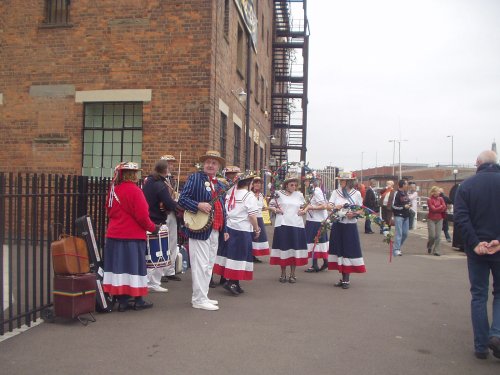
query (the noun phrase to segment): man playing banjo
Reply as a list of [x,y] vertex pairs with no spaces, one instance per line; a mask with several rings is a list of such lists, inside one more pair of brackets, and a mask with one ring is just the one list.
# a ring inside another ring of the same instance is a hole
[[[208,151],[199,159],[203,164],[203,171],[192,174],[188,179],[179,197],[179,205],[189,213],[192,220],[186,220],[185,214],[185,223],[188,228],[190,261],[192,274],[192,308],[214,311],[219,309],[217,300],[208,299],[209,284],[217,252],[220,232],[224,233],[224,238],[226,242],[229,236],[226,230],[226,212],[224,206],[223,184],[216,177],[216,172],[226,163],[218,151]],[[200,227],[196,225],[199,221],[196,215],[206,219],[208,214],[208,223]]]

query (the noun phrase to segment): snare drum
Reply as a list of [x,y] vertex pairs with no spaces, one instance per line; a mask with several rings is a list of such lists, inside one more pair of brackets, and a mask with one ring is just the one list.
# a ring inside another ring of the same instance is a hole
[[154,268],[165,267],[171,264],[170,259],[170,253],[168,247],[168,230],[162,228],[156,236],[148,232],[147,235],[147,243],[146,262],[147,268]]

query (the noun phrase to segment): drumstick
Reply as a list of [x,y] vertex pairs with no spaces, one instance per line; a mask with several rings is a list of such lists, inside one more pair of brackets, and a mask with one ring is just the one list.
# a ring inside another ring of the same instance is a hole
[[182,151],[180,151],[179,163],[178,170],[178,175],[176,191],[177,195],[178,195],[179,192],[180,178],[181,163],[182,159]]

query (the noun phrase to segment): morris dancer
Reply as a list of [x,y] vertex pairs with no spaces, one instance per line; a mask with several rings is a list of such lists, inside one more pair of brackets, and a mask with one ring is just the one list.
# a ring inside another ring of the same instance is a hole
[[260,176],[256,176],[252,182],[251,189],[254,195],[257,200],[259,211],[257,215],[257,219],[260,230],[260,234],[259,237],[253,240],[252,245],[253,263],[263,263],[257,256],[262,256],[270,254],[270,250],[266,232],[262,214],[263,209],[265,209],[265,198],[261,192],[262,190],[262,180]]
[[214,267],[214,273],[218,274],[227,279],[223,287],[233,295],[237,296],[245,291],[240,287],[240,280],[253,280],[252,238],[259,235],[260,231],[257,220],[258,208],[257,201],[254,196],[249,190],[250,183],[252,182],[254,176],[244,176],[237,182],[237,186],[232,189],[231,194],[226,195],[227,227],[229,238],[225,245],[221,249],[216,259],[216,263]]
[[[149,218],[156,224],[166,224],[168,216],[173,214],[175,219],[176,202],[172,198],[170,194],[174,192],[168,188],[167,182],[167,178],[169,170],[169,164],[168,160],[161,159],[155,165],[153,173],[146,178],[143,187],[143,191],[149,206]],[[158,266],[148,264],[148,287],[151,291],[158,292],[168,292],[168,289],[161,286],[161,282],[162,276],[166,274],[167,270],[167,264],[165,262]],[[176,236],[172,237],[172,232],[170,227],[168,227],[169,238],[168,239],[168,251],[172,248],[172,242],[176,247]],[[174,254],[170,250],[170,261],[175,260]],[[165,257],[167,249],[164,249],[165,254],[163,256]]]
[[209,285],[218,247],[220,233],[222,232],[226,242],[229,237],[226,228],[226,212],[224,206],[224,199],[222,195],[217,198],[213,206],[209,203],[213,197],[217,197],[219,191],[223,189],[223,185],[216,177],[217,170],[224,165],[225,161],[217,151],[208,151],[199,159],[203,164],[203,171],[192,174],[188,179],[180,195],[179,202],[181,207],[192,212],[202,211],[207,214],[214,210],[212,225],[202,232],[194,232],[188,229],[190,259],[192,274],[192,308],[214,311],[219,309],[217,300],[212,300],[208,298]]
[[[303,195],[297,191],[299,178],[290,176],[283,181],[283,190],[276,191],[275,195],[270,202],[270,210],[276,214],[275,225],[270,261],[270,265],[279,265],[281,268],[281,274],[279,281],[283,283],[287,282],[296,283],[296,277],[295,273],[296,267],[308,264],[308,254],[304,222],[302,216],[307,212],[300,208],[305,202]],[[288,280],[286,273],[286,266],[290,266],[290,274]]]
[[[362,255],[356,217],[363,214],[363,209],[354,212],[348,210],[342,219],[333,223],[331,228],[329,246],[329,253],[328,264],[329,270],[338,270],[342,275],[342,279],[334,285],[348,290],[350,284],[350,273],[362,273],[366,272],[364,261]],[[360,192],[353,188],[355,178],[351,172],[340,172],[338,178],[340,187],[332,193],[329,201],[331,208],[342,210],[345,204],[351,205],[362,206],[362,198]]]
[[137,163],[129,162],[119,163],[115,170],[115,174],[107,200],[106,206],[109,219],[106,235],[104,258],[103,291],[118,298],[119,305],[118,312],[125,312],[129,307],[128,301],[131,297],[135,298],[134,309],[139,310],[152,307],[152,303],[144,300],[143,296],[148,295],[146,263],[146,230],[157,234],[160,227],[150,220],[148,210],[148,205],[142,191],[136,184],[138,180],[137,174],[140,170]]
[[[312,266],[304,271],[309,273],[323,271],[328,269],[328,238],[326,232],[320,234],[316,243],[316,237],[323,221],[327,218],[328,214],[326,209],[328,205],[325,195],[319,186],[320,180],[315,177],[311,174],[308,174],[305,179],[306,191],[311,191],[310,195],[311,197],[309,204],[306,208],[307,211],[305,228],[308,250],[311,254],[312,258]],[[318,264],[318,259],[323,259],[323,265],[319,269]]]

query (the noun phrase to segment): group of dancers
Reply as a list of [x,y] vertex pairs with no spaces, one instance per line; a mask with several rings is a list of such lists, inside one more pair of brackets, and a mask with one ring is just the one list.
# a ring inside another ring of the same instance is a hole
[[[287,174],[278,190],[266,198],[262,193],[263,182],[260,176],[241,172],[237,166],[225,166],[225,161],[217,151],[208,151],[200,158],[201,170],[190,175],[177,199],[168,181],[169,164],[160,160],[155,167],[155,172],[147,177],[142,191],[137,185],[139,169],[135,163],[121,163],[117,168],[108,199],[109,223],[106,238],[103,289],[118,298],[119,310],[150,308],[153,304],[142,299],[149,290],[161,291],[160,280],[168,274],[155,268],[147,271],[146,260],[147,248],[146,230],[153,236],[164,230],[172,234],[166,220],[179,209],[207,218],[207,224],[199,228],[187,225],[193,291],[191,301],[193,308],[214,311],[219,310],[219,301],[207,297],[212,274],[220,275],[225,289],[235,297],[245,292],[239,282],[253,279],[254,260],[256,256],[270,255],[270,265],[280,265],[279,283],[297,283],[296,266],[306,266],[312,257],[312,265],[304,271],[309,273],[336,269],[343,275],[336,286],[346,289],[350,286],[350,274],[366,272],[356,223],[359,212],[347,211],[342,217],[332,223],[329,237],[324,223],[330,210],[341,210],[347,206],[362,206],[361,194],[354,188],[355,177],[349,172],[341,172],[338,178],[340,187],[332,193],[328,202],[321,188],[319,179],[312,174],[305,177],[306,197],[300,191],[300,175]],[[263,217],[263,210],[268,210],[275,215],[272,247],[268,243]],[[225,169],[225,179],[217,178],[217,171]],[[171,260],[176,241],[169,244]],[[175,277],[175,271],[170,270],[169,277]],[[320,258],[323,262],[321,266],[317,265]]]

